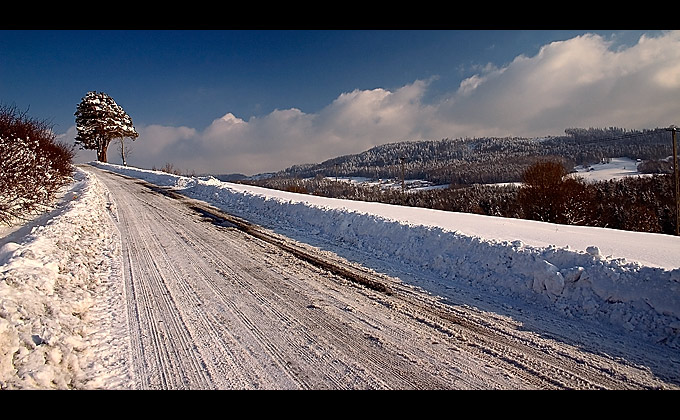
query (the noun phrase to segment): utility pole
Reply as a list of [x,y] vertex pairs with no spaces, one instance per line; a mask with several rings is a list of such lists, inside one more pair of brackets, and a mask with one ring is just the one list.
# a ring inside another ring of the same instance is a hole
[[676,219],[675,228],[676,236],[680,236],[680,187],[678,169],[677,149],[676,142],[676,136],[677,126],[672,125],[666,130],[672,132],[673,152],[674,185],[675,192],[676,210]]

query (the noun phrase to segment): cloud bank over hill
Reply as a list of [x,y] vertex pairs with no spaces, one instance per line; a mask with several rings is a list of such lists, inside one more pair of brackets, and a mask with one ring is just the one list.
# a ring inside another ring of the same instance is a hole
[[[251,174],[284,169],[295,164],[318,162],[341,155],[360,152],[380,144],[408,140],[493,136],[538,136],[562,134],[569,127],[603,127],[616,126],[631,129],[663,127],[679,123],[680,103],[680,31],[672,31],[656,37],[642,36],[635,45],[615,47],[614,40],[588,34],[543,46],[535,56],[519,56],[509,63],[499,66],[492,63],[481,66],[478,72],[462,80],[456,91],[436,95],[437,101],[425,101],[436,79],[418,80],[393,90],[379,88],[341,93],[335,100],[317,112],[306,112],[298,108],[278,109],[264,116],[240,117],[228,111],[205,128],[150,125],[136,127],[141,137],[134,143],[129,162],[140,167],[162,166],[167,161],[179,168],[198,172]],[[62,137],[69,140],[76,133],[73,127]],[[83,161],[94,160],[89,151],[81,154]],[[112,147],[108,160],[116,162],[115,151]]]

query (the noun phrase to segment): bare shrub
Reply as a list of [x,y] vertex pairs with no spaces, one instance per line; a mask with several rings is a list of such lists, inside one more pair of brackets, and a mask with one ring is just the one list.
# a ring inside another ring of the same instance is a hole
[[59,188],[70,181],[73,171],[72,160],[74,156],[73,148],[56,141],[50,125],[45,121],[29,117],[26,112],[20,112],[13,106],[0,105],[0,188],[0,223],[11,225],[16,220],[24,219],[30,214],[47,208],[53,200]]
[[526,169],[523,175],[523,184],[518,194],[518,202],[523,213],[523,217],[527,219],[564,224],[588,224],[593,215],[592,211],[593,205],[593,192],[582,180],[566,177],[567,171],[562,163],[555,161],[540,161]]
[[164,166],[160,168],[155,168],[157,167],[153,166],[152,170],[156,170],[175,175],[181,175],[181,171],[177,168],[171,163],[170,162],[166,162]]

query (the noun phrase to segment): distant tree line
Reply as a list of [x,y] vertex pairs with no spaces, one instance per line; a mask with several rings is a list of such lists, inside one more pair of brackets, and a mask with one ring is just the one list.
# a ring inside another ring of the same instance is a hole
[[258,180],[240,181],[270,188],[327,197],[375,202],[495,216],[533,220],[564,224],[604,227],[626,230],[671,234],[675,233],[675,211],[672,175],[660,174],[644,177],[628,177],[620,180],[589,182],[570,175],[561,159],[546,158],[526,167],[520,176],[520,185],[465,185],[451,184],[448,188],[424,190],[385,189],[381,187],[350,183],[319,175],[312,178],[298,178],[279,176]]
[[191,170],[192,171],[183,171],[178,168],[172,163],[167,162],[161,167],[152,166],[152,171],[159,171],[174,175],[190,177],[195,177],[196,175],[195,171]]
[[541,138],[497,137],[445,139],[434,141],[410,141],[380,145],[361,153],[333,158],[318,164],[297,165],[275,174],[279,177],[312,178],[317,175],[334,176],[352,176],[374,178],[400,178],[403,162],[406,179],[422,179],[438,184],[462,185],[519,182],[527,167],[541,160],[550,159],[559,160],[568,168],[580,165],[591,165],[609,157],[626,157],[643,160],[659,160],[672,155],[672,144],[670,134],[665,129],[633,130],[610,127],[606,128],[567,128],[563,136]]

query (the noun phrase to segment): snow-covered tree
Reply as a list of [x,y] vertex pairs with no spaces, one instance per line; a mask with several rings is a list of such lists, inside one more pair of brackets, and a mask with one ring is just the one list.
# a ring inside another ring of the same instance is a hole
[[107,162],[107,152],[110,142],[115,139],[131,138],[133,140],[138,137],[131,118],[110,96],[102,92],[91,91],[87,93],[78,106],[75,114],[78,133],[75,139],[76,144],[80,144],[82,149],[96,150],[98,161]]

